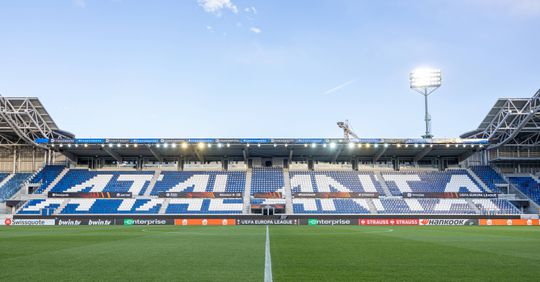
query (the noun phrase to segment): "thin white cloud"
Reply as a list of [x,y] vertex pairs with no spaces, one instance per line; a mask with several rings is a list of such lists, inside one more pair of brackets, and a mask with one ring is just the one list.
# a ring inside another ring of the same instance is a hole
[[324,92],[324,95],[332,94],[333,93],[355,82],[356,82],[357,79],[353,79],[339,85],[328,90]]
[[234,4],[229,0],[198,0],[198,4],[203,8],[205,12],[211,13],[220,16],[223,10],[228,10],[234,13],[238,13],[238,9],[236,5]]
[[257,14],[257,11],[255,7],[251,6],[252,7],[247,7],[243,10],[247,13],[250,13]]
[[209,32],[213,32],[213,27],[209,25],[207,25],[206,28]]
[[251,27],[250,30],[252,32],[258,34],[262,32],[263,31],[259,28],[255,27]]
[[72,0],[73,5],[80,8],[85,8],[86,6],[86,1],[84,0]]

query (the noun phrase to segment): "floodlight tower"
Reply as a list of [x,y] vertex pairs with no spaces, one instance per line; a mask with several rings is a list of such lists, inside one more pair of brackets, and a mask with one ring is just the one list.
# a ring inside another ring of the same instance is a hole
[[343,129],[345,142],[350,140],[350,136],[352,136],[357,139],[360,139],[357,134],[354,133],[351,128],[348,120],[343,121],[345,122],[337,122],[338,127],[342,129]]
[[410,74],[410,88],[423,95],[425,99],[425,133],[422,137],[426,139],[431,139],[433,136],[431,132],[431,117],[428,110],[428,96],[441,86],[441,71],[437,69],[419,68],[414,70]]

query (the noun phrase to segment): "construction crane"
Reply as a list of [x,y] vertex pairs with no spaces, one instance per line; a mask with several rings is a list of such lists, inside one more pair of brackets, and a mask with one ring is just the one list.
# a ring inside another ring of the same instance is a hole
[[341,122],[337,122],[338,127],[342,129],[343,129],[344,137],[345,141],[349,141],[351,136],[357,139],[360,139],[358,135],[353,132],[349,124],[349,121],[347,120],[343,121],[345,122],[339,121]]

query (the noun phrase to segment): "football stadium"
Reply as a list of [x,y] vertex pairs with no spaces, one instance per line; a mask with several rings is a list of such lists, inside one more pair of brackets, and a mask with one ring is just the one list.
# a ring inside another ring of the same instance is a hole
[[[270,129],[267,136],[210,136],[148,137],[147,131],[123,138],[98,136],[65,126],[54,117],[73,107],[85,118],[76,122],[93,124],[97,116],[121,120],[124,128],[137,128],[139,124],[112,112],[91,108],[77,99],[42,99],[39,95],[0,95],[0,281],[399,281],[538,281],[540,275],[540,91],[519,94],[522,98],[485,95],[477,109],[485,118],[468,122],[468,131],[457,136],[441,137],[433,135],[428,97],[443,85],[443,70],[422,67],[410,71],[406,91],[422,94],[423,136],[408,138],[370,137],[353,129],[348,120],[337,117],[333,123],[334,137],[303,137],[304,131],[298,129],[299,136],[276,138]],[[240,9],[231,1],[198,0],[195,5],[219,20],[240,14],[258,15],[255,7]],[[241,124],[242,107],[259,107],[269,100],[240,103],[237,117],[219,116],[206,108],[212,101],[192,103],[182,101],[184,107],[201,107],[205,115]],[[142,109],[129,109],[130,114],[148,116],[149,122],[158,123],[166,112],[158,106]],[[363,122],[394,130],[395,125],[375,116]],[[391,110],[390,102],[372,96],[386,116]],[[104,99],[98,102],[112,104],[121,112],[130,102]],[[178,116],[178,123],[198,123],[197,116]],[[91,9],[90,1],[72,1],[77,9]],[[323,93],[329,95],[356,82],[352,80]],[[451,120],[462,114],[457,109],[443,119]],[[293,106],[282,120],[295,119]],[[208,34],[216,34],[216,26],[207,26]],[[261,29],[251,27],[251,34],[260,35]],[[455,98],[462,106],[473,101]],[[363,125],[351,116],[357,126]]]
[[38,98],[0,97],[2,124],[2,177],[0,188],[2,197],[1,240],[3,279],[16,279],[24,272],[27,279],[112,280],[175,280],[251,280],[255,281],[346,280],[430,280],[437,275],[444,275],[444,279],[537,280],[536,261],[540,252],[539,206],[540,202],[540,128],[540,91],[530,98],[497,100],[477,129],[456,138],[405,139],[359,138],[344,121],[338,125],[344,134],[342,138],[174,138],[78,138],[58,126]]

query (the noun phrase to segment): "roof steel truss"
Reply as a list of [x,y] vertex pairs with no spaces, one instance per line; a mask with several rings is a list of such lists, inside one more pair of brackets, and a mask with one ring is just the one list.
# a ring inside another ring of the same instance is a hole
[[[53,130],[36,107],[31,99],[27,98],[16,98],[16,100],[4,97],[0,95],[0,144],[27,144],[39,147],[47,148],[42,145],[35,143],[35,140],[39,138],[57,139],[70,138],[54,130]],[[14,100],[18,103],[13,103]]]
[[472,135],[466,137],[471,138],[477,138],[488,139],[494,143],[489,148],[496,148],[502,146],[536,146],[540,145],[540,89],[534,96],[527,100],[519,99],[506,99],[498,108],[498,110],[489,123],[479,131]]

